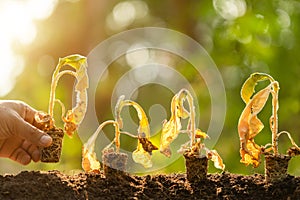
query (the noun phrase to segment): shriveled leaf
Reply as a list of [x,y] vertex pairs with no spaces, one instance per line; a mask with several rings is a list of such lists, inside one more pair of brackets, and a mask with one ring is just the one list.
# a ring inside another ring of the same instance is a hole
[[176,113],[178,117],[182,118],[180,119],[185,119],[189,117],[190,115],[190,113],[186,110],[184,106],[184,102],[186,97],[186,95],[188,95],[186,90],[182,90],[177,94],[179,94],[178,97],[178,102],[179,100],[178,104],[179,104],[178,106],[177,113]]
[[82,168],[83,168],[85,172],[89,172],[100,173],[100,163],[97,158],[96,155],[96,154],[93,149],[87,149],[87,145],[84,145],[82,151]]
[[196,138],[200,138],[205,139],[210,137],[204,132],[199,129],[196,129],[196,133],[195,136]]
[[252,164],[254,168],[255,167],[258,167],[261,161],[260,157],[261,155],[261,147],[254,142],[254,139],[250,140],[247,140],[246,145],[246,149],[247,147],[248,152],[247,152],[243,149],[241,147],[240,152],[242,158],[240,162],[245,164],[246,165]]
[[163,124],[161,136],[160,145],[160,152],[166,156],[169,157],[171,156],[171,152],[170,145],[172,142],[172,141],[176,139],[180,131],[182,126],[181,125],[180,117],[181,112],[179,111],[178,111],[180,107],[180,101],[178,98],[178,94],[172,98],[171,105],[171,116],[169,120],[170,121],[165,121]]
[[146,168],[148,168],[152,167],[151,154],[143,149],[140,143],[138,147],[132,154],[132,157],[134,161],[135,162],[142,165]]
[[154,146],[156,145],[153,145],[151,141],[144,137],[138,137],[139,141],[141,144],[143,149],[151,155],[152,155],[152,151],[154,150],[158,150],[158,147]]
[[34,119],[33,125],[39,129],[45,131],[49,131],[52,126],[52,117],[47,113],[40,111],[35,114]]
[[225,168],[225,166],[222,159],[216,150],[209,150],[208,152],[207,150],[207,155],[208,159],[212,160],[214,162],[214,166],[219,169],[224,170]]
[[243,111],[239,120],[238,129],[240,139],[241,147],[240,153],[242,158],[241,162],[247,164],[253,164],[254,166],[258,166],[260,157],[261,151],[260,147],[254,143],[254,138],[264,127],[263,123],[259,120],[257,116],[264,107],[271,92],[271,84],[269,86],[260,91],[256,94],[253,97],[248,103]]
[[242,87],[241,92],[241,96],[244,102],[247,103],[250,101],[252,95],[254,94],[255,90],[255,86],[256,86],[258,82],[266,80],[274,81],[274,80],[270,75],[263,73],[253,73],[245,82]]

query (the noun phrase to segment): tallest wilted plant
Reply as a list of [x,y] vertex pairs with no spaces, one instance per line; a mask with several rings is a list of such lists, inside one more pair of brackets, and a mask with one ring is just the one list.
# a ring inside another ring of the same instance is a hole
[[[87,61],[86,57],[76,54],[77,55],[72,55],[59,59],[59,62],[54,71],[52,77],[48,113],[38,112],[35,117],[36,125],[37,127],[46,132],[51,136],[53,140],[53,144],[49,147],[42,149],[41,161],[46,162],[57,162],[59,161],[62,143],[62,139],[65,133],[70,136],[76,131],[79,125],[82,121],[84,117],[87,107],[87,92],[88,84],[87,65]],[[57,86],[58,82],[62,76],[67,74],[73,76],[76,80],[75,88],[76,96],[76,103],[74,107],[65,113],[65,107],[63,103],[57,98],[55,93]],[[56,102],[59,103],[62,108],[62,114],[61,118],[64,123],[64,132],[62,129],[56,128],[55,124],[54,115],[54,107]],[[69,67],[72,69],[64,69],[64,67]]]

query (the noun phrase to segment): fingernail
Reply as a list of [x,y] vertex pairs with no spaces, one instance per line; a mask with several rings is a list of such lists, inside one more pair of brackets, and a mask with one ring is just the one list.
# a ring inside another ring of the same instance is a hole
[[44,146],[47,146],[51,144],[52,140],[52,138],[51,137],[47,135],[43,135],[40,139],[40,144]]

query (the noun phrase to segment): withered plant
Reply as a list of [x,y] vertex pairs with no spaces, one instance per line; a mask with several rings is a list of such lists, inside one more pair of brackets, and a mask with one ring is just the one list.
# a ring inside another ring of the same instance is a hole
[[[188,180],[194,182],[206,178],[207,172],[207,161],[208,159],[213,161],[215,167],[224,170],[225,166],[221,158],[216,150],[211,150],[207,148],[203,142],[203,139],[209,138],[207,134],[199,129],[196,128],[196,124],[195,120],[196,116],[195,112],[194,101],[192,96],[188,90],[182,89],[172,98],[171,105],[171,115],[169,120],[164,121],[161,135],[160,148],[160,152],[169,158],[171,155],[171,150],[170,145],[177,137],[179,133],[188,133],[190,140],[188,143],[183,144],[178,152],[183,153],[186,160],[187,176]],[[188,118],[188,124],[186,129],[182,129],[181,121]],[[189,106],[188,110],[183,106],[186,100]]]
[[[52,81],[51,85],[49,105],[48,109],[48,113],[42,112],[38,112],[35,116],[35,125],[40,129],[46,132],[53,138],[53,142],[51,146],[42,149],[41,162],[58,162],[60,158],[62,146],[62,140],[65,132],[67,135],[72,136],[77,129],[79,125],[82,121],[86,112],[87,104],[87,92],[88,84],[87,65],[87,61],[86,57],[76,54],[77,55],[72,55],[59,59],[59,62],[54,71],[52,77]],[[65,116],[65,107],[63,103],[58,99],[56,97],[55,93],[58,82],[62,76],[67,74],[73,76],[76,80],[75,88],[76,96],[76,103],[74,107],[66,112]],[[56,127],[54,117],[54,106],[56,102],[59,103],[62,108],[62,114],[61,118],[64,123],[64,130]],[[70,67],[73,69],[62,69],[65,67]]]
[[[123,153],[120,153],[120,134],[125,134],[131,137],[138,139],[137,148],[132,154],[132,157],[135,162],[140,164],[147,168],[152,167],[151,155],[153,150],[159,149],[151,143],[150,138],[150,131],[148,119],[144,111],[140,105],[133,101],[129,100],[124,100],[124,96],[121,96],[118,101],[115,107],[115,120],[109,120],[104,122],[100,125],[96,131],[88,140],[83,147],[83,154],[82,165],[83,169],[87,172],[93,172],[100,173],[100,163],[97,158],[94,150],[96,139],[99,133],[105,125],[109,124],[113,124],[115,127],[115,135],[114,139],[111,144],[105,147],[103,151],[103,165],[108,166],[117,170],[118,171],[125,171],[127,159],[127,155]],[[123,127],[123,121],[121,117],[121,112],[124,106],[133,106],[137,112],[139,120],[138,132],[137,136],[131,134],[125,131],[120,131]],[[109,147],[115,142],[116,149]],[[105,175],[107,173],[104,167]]]
[[[279,87],[279,83],[273,79],[270,75],[263,73],[253,73],[244,83],[241,90],[241,96],[246,105],[240,117],[238,125],[238,129],[240,140],[240,148],[241,162],[247,165],[251,164],[255,167],[259,166],[261,162],[261,155],[265,153],[265,173],[266,181],[271,182],[283,179],[286,175],[288,164],[288,162],[292,156],[299,154],[300,150],[289,133],[285,131],[278,133],[278,116],[277,112],[279,107],[278,99]],[[256,144],[254,140],[255,136],[263,130],[264,125],[258,117],[258,115],[264,107],[271,93],[272,99],[272,114],[269,121],[272,138],[272,142],[263,146]],[[280,154],[278,150],[278,137],[283,134],[287,134],[293,146],[288,151],[288,155]],[[259,91],[255,95],[255,86],[261,81],[270,81],[269,85]]]

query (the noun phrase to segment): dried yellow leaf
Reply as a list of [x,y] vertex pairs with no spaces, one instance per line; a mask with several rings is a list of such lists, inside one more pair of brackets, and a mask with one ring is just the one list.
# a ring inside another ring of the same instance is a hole
[[97,158],[96,155],[95,151],[94,153],[94,148],[90,149],[87,148],[87,145],[84,145],[82,151],[82,168],[83,168],[85,172],[89,172],[100,173],[100,163]]
[[195,136],[196,138],[200,138],[205,139],[210,137],[204,132],[199,129],[196,129],[196,133]]
[[216,168],[224,170],[225,168],[225,166],[222,159],[216,150],[208,150],[207,153],[207,158],[213,161],[214,163],[214,165]]
[[181,125],[180,116],[183,114],[182,109],[180,109],[181,105],[182,104],[178,94],[177,94],[172,98],[171,105],[171,116],[169,120],[170,121],[165,121],[163,124],[161,136],[160,147],[160,152],[166,156],[169,157],[171,156],[171,152],[170,145],[172,141],[176,139],[180,131],[182,126]]
[[153,145],[151,141],[144,137],[138,137],[138,139],[140,143],[141,144],[143,149],[151,155],[152,155],[152,151],[154,150],[158,150],[158,147],[154,146],[156,145]]
[[262,152],[261,151],[261,147],[255,143],[253,139],[249,140],[247,140],[246,145],[248,152],[241,148],[240,151],[241,156],[242,154],[242,158],[240,162],[245,164],[246,165],[252,164],[254,167],[258,167],[261,161],[260,158]]
[[53,126],[52,123],[53,122],[51,116],[47,113],[40,111],[36,113],[34,117],[34,121],[33,125],[39,129],[44,131],[48,131]]

